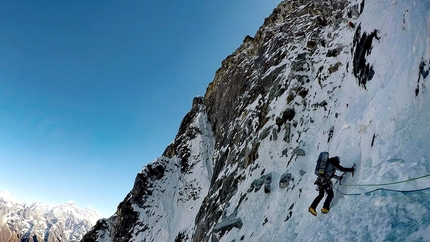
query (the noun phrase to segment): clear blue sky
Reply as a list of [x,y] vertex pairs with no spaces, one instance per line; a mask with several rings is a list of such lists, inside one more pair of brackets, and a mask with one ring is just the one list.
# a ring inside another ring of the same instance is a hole
[[135,1],[0,1],[0,192],[7,189],[18,201],[57,204],[73,200],[79,207],[92,207],[104,216],[110,216],[132,187],[136,175],[144,165],[155,160],[175,137],[181,120],[190,109],[193,97],[204,94],[222,60],[238,48],[246,35],[254,36],[258,28],[281,0],[157,1],[153,0]]

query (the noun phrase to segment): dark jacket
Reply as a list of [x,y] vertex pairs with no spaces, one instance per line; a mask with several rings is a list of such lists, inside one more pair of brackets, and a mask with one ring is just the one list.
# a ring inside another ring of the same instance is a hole
[[335,156],[337,157],[332,157],[328,159],[328,163],[326,169],[326,173],[325,171],[326,176],[330,178],[330,179],[334,177],[334,178],[339,179],[340,177],[335,175],[335,171],[338,170],[344,172],[353,172],[354,170],[354,168],[346,168],[340,165],[340,161],[339,157]]

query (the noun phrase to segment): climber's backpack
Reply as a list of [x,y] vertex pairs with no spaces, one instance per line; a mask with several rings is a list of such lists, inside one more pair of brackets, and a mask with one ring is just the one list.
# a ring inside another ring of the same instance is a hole
[[327,152],[321,152],[318,158],[315,169],[315,174],[319,177],[325,174],[327,165],[328,165],[329,153]]

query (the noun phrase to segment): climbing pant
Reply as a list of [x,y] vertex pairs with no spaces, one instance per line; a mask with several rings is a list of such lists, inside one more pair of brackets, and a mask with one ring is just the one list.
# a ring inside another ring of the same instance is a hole
[[329,178],[318,178],[316,182],[315,183],[318,187],[319,194],[318,195],[314,200],[311,205],[310,207],[316,210],[316,208],[324,196],[325,191],[327,194],[326,200],[325,201],[323,205],[323,208],[330,209],[330,204],[334,196],[334,193],[332,188],[332,184]]

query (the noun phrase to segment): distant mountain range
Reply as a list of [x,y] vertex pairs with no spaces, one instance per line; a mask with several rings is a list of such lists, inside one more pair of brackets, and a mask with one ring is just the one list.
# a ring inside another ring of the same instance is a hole
[[72,202],[70,202],[54,206],[41,203],[35,203],[29,204],[17,202],[11,197],[9,192],[6,191],[0,194],[0,242],[7,242],[23,241],[34,242],[38,242],[43,241],[47,242],[70,241],[70,242],[79,241],[86,232],[90,230],[100,216],[99,216],[95,210],[89,209],[80,209]]

